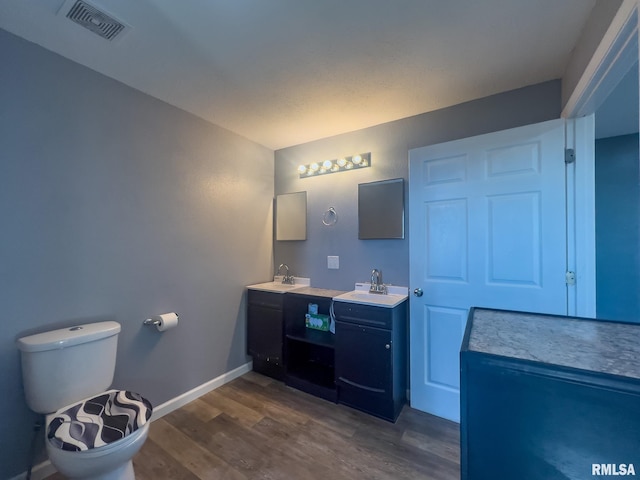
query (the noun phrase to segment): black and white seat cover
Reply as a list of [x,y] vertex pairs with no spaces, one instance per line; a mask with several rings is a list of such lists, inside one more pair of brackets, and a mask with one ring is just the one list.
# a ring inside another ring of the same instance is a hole
[[53,445],[61,449],[69,451],[80,451],[100,447],[123,438],[140,428],[150,419],[153,409],[149,401],[138,394],[133,392],[113,390],[104,393],[82,402],[75,404],[61,412],[57,412],[54,418],[49,422],[47,434],[48,441]]

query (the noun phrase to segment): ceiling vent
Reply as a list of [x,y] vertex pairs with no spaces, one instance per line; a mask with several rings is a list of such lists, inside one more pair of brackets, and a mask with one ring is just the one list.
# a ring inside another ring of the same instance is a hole
[[71,4],[71,7],[66,14],[66,17],[78,24],[98,35],[110,41],[123,34],[129,27],[124,23],[120,21],[82,0],[68,1],[64,5]]

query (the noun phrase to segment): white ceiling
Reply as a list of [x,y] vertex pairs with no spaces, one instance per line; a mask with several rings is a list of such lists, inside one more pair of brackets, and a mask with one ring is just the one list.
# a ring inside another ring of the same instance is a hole
[[561,78],[568,58],[596,0],[178,0],[86,0],[132,27],[120,41],[108,42],[57,14],[65,0],[1,0],[0,5],[0,27],[135,88],[271,148],[276,149],[370,126],[552,79]]

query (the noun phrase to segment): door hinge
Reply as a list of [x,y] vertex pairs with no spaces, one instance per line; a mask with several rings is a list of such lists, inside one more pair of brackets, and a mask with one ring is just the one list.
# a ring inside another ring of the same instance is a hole
[[575,150],[570,148],[566,148],[565,151],[565,163],[568,164],[575,162],[576,158],[575,157]]
[[567,271],[565,275],[566,284],[569,285],[575,285],[576,281],[575,274],[575,272],[571,271]]

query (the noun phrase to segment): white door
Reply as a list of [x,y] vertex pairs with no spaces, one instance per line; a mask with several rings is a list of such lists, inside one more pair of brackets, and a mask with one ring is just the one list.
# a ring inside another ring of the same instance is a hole
[[412,295],[410,307],[410,358],[412,407],[459,422],[459,351],[469,309],[473,306],[558,314],[567,314],[566,259],[566,219],[564,137],[564,120],[547,122],[411,150],[409,156],[410,288],[423,290],[422,296]]

